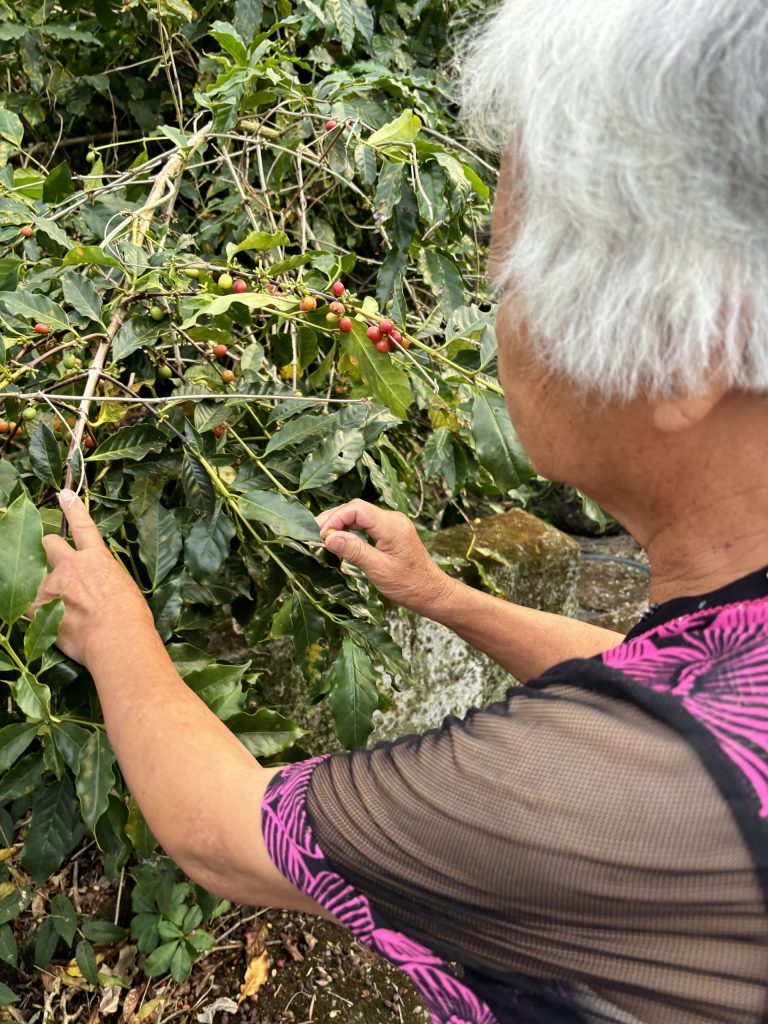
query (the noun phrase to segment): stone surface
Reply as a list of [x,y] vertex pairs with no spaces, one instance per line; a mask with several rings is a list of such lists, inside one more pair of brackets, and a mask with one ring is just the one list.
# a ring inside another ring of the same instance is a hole
[[[438,532],[427,544],[433,552],[457,567],[458,574],[471,584],[504,596],[517,603],[557,613],[576,614],[580,551],[577,542],[520,509]],[[387,623],[411,667],[414,682],[395,695],[396,710],[376,715],[376,728],[369,742],[397,737],[439,725],[447,714],[463,715],[471,706],[481,707],[500,698],[515,681],[497,665],[438,624],[398,609],[390,610]],[[305,705],[305,684],[299,670],[292,664],[290,643],[283,640],[270,645],[270,661],[263,689],[270,705],[311,731],[307,744],[312,753],[338,748],[326,702],[308,710]]]

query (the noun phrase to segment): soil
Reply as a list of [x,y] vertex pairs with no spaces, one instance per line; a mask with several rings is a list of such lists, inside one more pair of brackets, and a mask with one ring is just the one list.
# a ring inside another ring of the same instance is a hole
[[[118,957],[131,988],[97,992],[66,973],[66,965],[57,961],[45,971],[16,972],[4,967],[0,975],[23,999],[14,1007],[0,1008],[0,1019],[28,1024],[191,1024],[343,1024],[417,1024],[428,1021],[427,1011],[403,974],[331,923],[294,912],[237,907],[214,923],[218,946],[195,966],[188,980],[179,986],[168,979],[156,983],[141,974],[143,959],[129,942],[109,950],[104,964],[116,966]],[[641,549],[625,533],[612,536],[580,537],[583,565],[579,590],[580,618],[611,629],[626,631],[646,607],[649,578],[647,560]],[[76,902],[85,912],[110,917],[117,890],[100,875],[101,859],[93,848],[80,858],[79,877],[75,875]],[[268,974],[257,995],[238,1000],[248,962],[265,951],[268,958]],[[70,876],[58,880],[59,889],[72,896]]]

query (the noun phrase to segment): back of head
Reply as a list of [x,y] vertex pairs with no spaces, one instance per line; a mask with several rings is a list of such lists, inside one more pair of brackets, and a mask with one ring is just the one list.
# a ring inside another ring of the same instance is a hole
[[663,393],[672,386],[696,393],[711,372],[724,372],[733,387],[768,392],[768,6],[760,0],[506,0],[467,48],[463,70],[463,109],[474,130],[488,145],[501,151],[514,143],[517,185],[515,227],[497,277],[499,285],[513,292],[545,362],[581,385],[618,399]]

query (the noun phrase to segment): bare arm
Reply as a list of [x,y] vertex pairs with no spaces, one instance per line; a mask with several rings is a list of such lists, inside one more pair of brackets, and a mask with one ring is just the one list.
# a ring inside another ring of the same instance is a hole
[[216,894],[244,903],[276,905],[330,916],[312,900],[293,887],[273,866],[261,832],[261,806],[265,790],[278,769],[264,769],[180,678],[155,629],[150,610],[132,580],[110,554],[81,501],[65,490],[61,501],[78,550],[56,535],[44,538],[51,570],[39,593],[34,607],[61,595],[66,611],[57,643],[66,654],[89,668],[99,692],[107,733],[129,787],[158,841],[189,876]]
[[[537,676],[556,663],[573,658],[588,658],[621,644],[623,635],[566,617],[531,609],[491,596],[453,579],[439,569],[421,542],[412,523],[402,514],[383,510],[367,502],[357,500],[322,514],[318,520],[328,549],[361,569],[387,598],[450,628],[474,647],[486,654],[523,683]],[[369,544],[356,533],[351,531],[365,531],[376,545]]]

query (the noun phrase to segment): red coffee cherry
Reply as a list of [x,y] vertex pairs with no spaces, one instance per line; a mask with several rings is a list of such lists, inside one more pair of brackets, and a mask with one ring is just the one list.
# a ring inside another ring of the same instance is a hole
[[394,328],[393,322],[389,319],[385,319],[379,322],[379,329],[382,334],[387,335],[391,333]]
[[326,131],[330,132],[337,127],[337,123],[334,119],[330,119],[325,122]]
[[368,327],[366,332],[367,336],[370,340],[374,344],[380,341],[382,337],[381,331],[377,325],[372,325]]
[[34,233],[34,228],[30,225],[25,225],[20,229],[20,233],[23,237],[28,238],[32,237]]
[[47,335],[50,331],[50,326],[46,324],[40,323],[36,323],[34,326],[34,331],[41,335]]
[[248,291],[248,286],[246,282],[241,279],[238,279],[233,282],[232,289],[234,293],[241,294]]
[[389,341],[385,338],[383,338],[374,344],[378,351],[385,353],[391,352]]
[[336,281],[332,286],[332,292],[335,297],[339,298],[345,293],[346,289],[344,285],[341,281]]
[[344,305],[341,302],[335,301],[330,303],[328,308],[330,313],[340,317],[344,315],[345,311]]
[[347,316],[341,318],[338,325],[339,329],[342,333],[350,333],[353,327],[352,320]]
[[213,346],[213,355],[219,358],[226,356],[228,352],[228,346],[220,343]]

